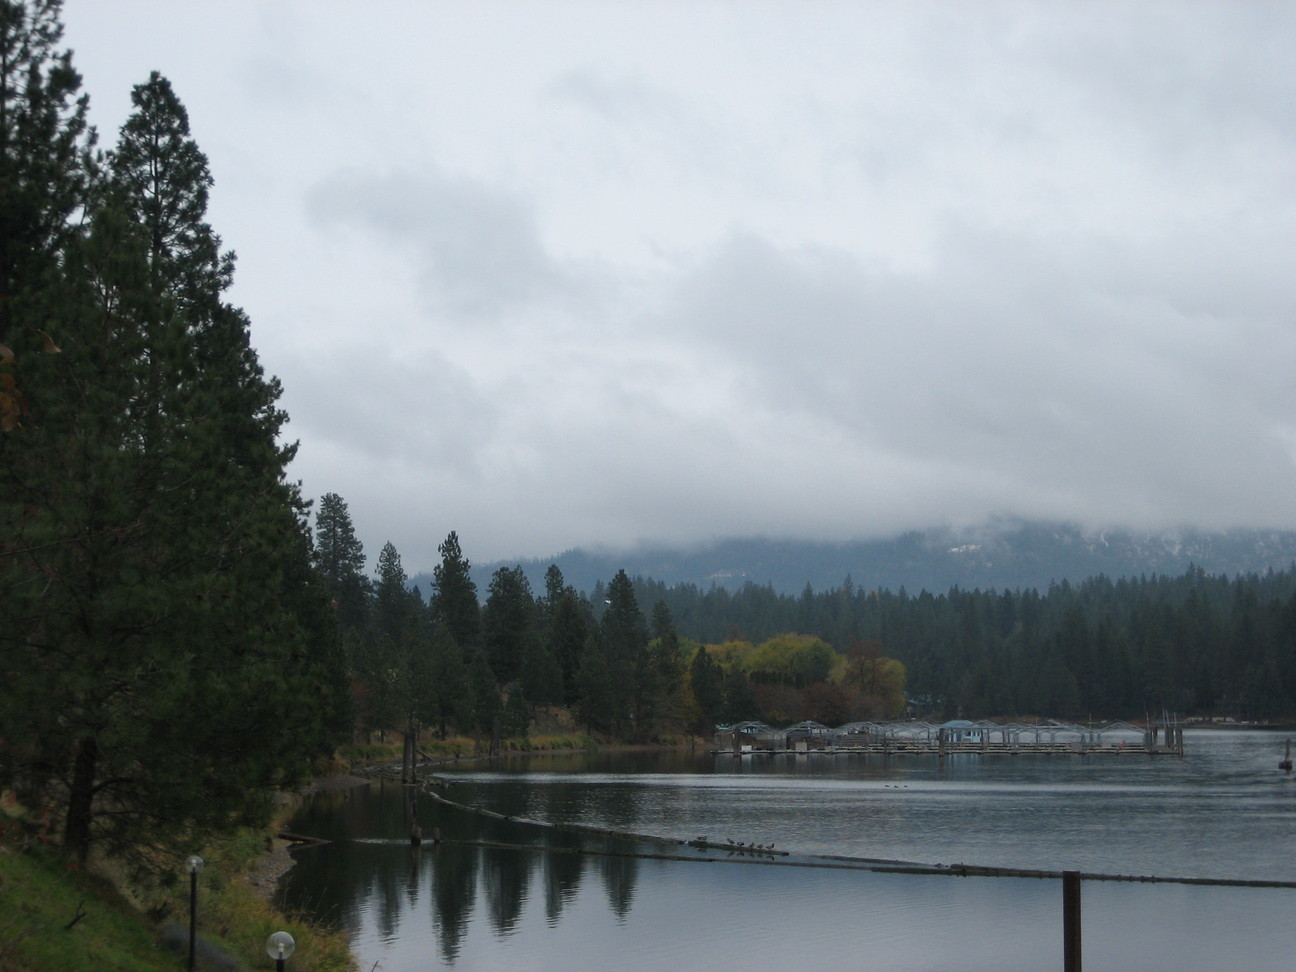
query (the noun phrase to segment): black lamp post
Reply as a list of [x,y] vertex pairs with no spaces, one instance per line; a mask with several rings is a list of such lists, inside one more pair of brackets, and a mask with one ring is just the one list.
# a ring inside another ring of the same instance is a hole
[[284,972],[285,960],[291,956],[295,949],[295,942],[292,936],[287,932],[279,931],[270,935],[266,942],[266,951],[270,958],[275,959],[277,972]]
[[192,855],[186,859],[186,868],[190,876],[190,918],[188,960],[188,972],[195,972],[197,895],[198,876],[204,863],[202,858],[196,855]]

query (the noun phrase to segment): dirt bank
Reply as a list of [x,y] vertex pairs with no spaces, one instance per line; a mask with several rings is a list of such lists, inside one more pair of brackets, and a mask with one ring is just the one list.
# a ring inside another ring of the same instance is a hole
[[245,874],[244,879],[255,891],[260,898],[267,901],[272,899],[279,880],[295,863],[288,849],[291,845],[289,841],[276,837],[269,841],[269,849],[259,857]]

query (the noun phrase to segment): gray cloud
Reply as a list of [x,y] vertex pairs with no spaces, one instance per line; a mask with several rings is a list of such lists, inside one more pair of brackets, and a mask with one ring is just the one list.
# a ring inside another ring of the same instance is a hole
[[569,288],[562,271],[545,252],[534,213],[524,200],[470,178],[444,176],[438,173],[375,175],[352,170],[335,174],[314,186],[306,197],[310,216],[323,226],[340,226],[367,231],[387,240],[396,256],[404,249],[416,260],[419,290],[432,308],[475,317],[491,317],[526,302],[551,300]]
[[1072,518],[1096,525],[1296,526],[1296,400],[1293,301],[1296,7],[1272,3],[552,4],[532,5],[404,4],[393,21],[341,3],[190,5],[140,33],[122,7],[68,0],[69,35],[97,99],[105,78],[126,91],[156,63],[171,66],[216,176],[213,225],[242,256],[237,287],[268,369],[283,378],[306,492],[345,495],[371,554],[390,538],[413,570],[434,562],[436,544],[455,528],[473,559],[546,554],[580,544],[686,541],[737,534],[844,538],[1005,514]]
[[352,453],[359,472],[369,463],[384,463],[403,456],[436,456],[438,473],[475,479],[483,472],[480,450],[489,447],[501,421],[500,409],[484,395],[473,377],[437,353],[415,348],[381,344],[383,336],[358,328],[355,343],[344,350],[333,350],[288,362],[294,371],[308,372],[312,380],[301,382],[289,393],[294,434],[305,439],[308,449],[318,447]]
[[[1031,240],[965,230],[947,242],[943,260],[923,279],[868,268],[839,255],[786,254],[750,237],[733,240],[681,287],[670,325],[741,371],[744,393],[752,403],[839,431],[844,447],[860,457],[888,456],[910,470],[943,464],[945,508],[981,505],[980,514],[1029,506],[1035,514],[1171,524],[1187,518],[1215,522],[1283,517],[1295,472],[1287,434],[1296,406],[1285,372],[1296,338],[1275,304],[1221,314],[1190,268],[1178,272],[1182,287],[1163,279],[1170,256],[1066,234]],[[897,501],[883,482],[873,490],[885,504]],[[1147,266],[1152,279],[1129,275],[1130,266]],[[968,495],[966,482],[983,484]]]

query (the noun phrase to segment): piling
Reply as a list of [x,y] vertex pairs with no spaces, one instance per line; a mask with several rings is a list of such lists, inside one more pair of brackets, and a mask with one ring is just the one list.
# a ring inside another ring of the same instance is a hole
[[1064,972],[1082,972],[1081,938],[1081,873],[1077,871],[1063,871],[1063,921],[1064,943]]

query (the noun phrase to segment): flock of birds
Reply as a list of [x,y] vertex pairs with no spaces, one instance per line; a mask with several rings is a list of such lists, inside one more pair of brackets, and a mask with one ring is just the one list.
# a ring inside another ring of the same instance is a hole
[[725,844],[712,843],[707,835],[702,835],[689,842],[695,845],[705,847],[727,847],[733,851],[768,853],[775,853],[775,843],[764,844],[739,842],[726,837]]

